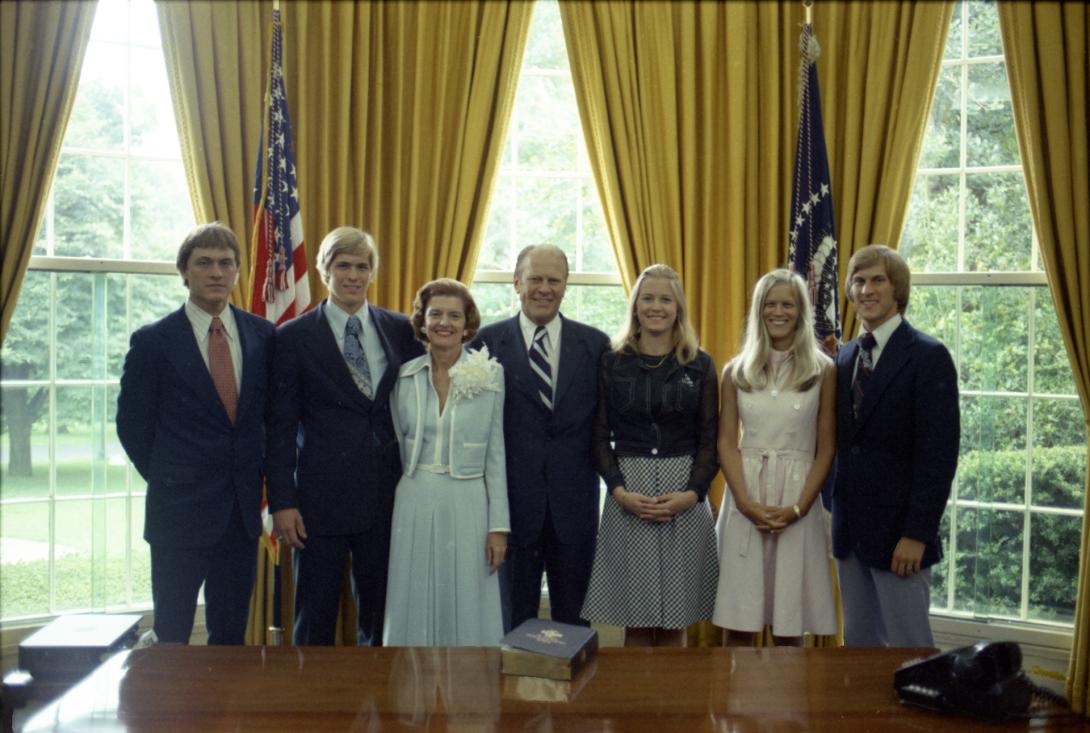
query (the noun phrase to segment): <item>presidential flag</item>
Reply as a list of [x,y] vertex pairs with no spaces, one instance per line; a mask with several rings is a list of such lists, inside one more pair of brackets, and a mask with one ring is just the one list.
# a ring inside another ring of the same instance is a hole
[[[306,257],[292,145],[291,129],[286,101],[282,59],[282,37],[279,7],[273,9],[272,59],[265,96],[254,193],[254,226],[251,250],[252,271],[251,311],[278,325],[304,312],[310,305]],[[262,514],[265,530],[263,538],[274,562],[279,558],[278,543],[272,532],[272,520],[267,510],[267,499],[262,497]]]
[[816,336],[828,354],[834,355],[840,343],[841,331],[838,302],[838,261],[828,161],[824,137],[817,72],[815,62],[821,52],[811,24],[806,23],[800,41],[802,56],[799,78],[799,95],[800,113],[794,170],[789,239],[789,267],[807,280],[810,299],[814,307]]

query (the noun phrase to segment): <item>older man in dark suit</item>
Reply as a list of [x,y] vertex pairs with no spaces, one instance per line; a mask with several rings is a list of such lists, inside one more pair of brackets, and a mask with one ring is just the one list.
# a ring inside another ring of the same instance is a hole
[[589,580],[598,523],[599,481],[591,454],[592,426],[597,404],[598,364],[609,338],[596,328],[565,318],[559,312],[568,280],[568,263],[564,251],[554,245],[542,244],[524,248],[517,258],[514,285],[522,305],[520,314],[481,329],[474,346],[486,345],[504,367],[506,395],[504,424],[511,528],[505,575],[512,627],[539,614],[543,573],[547,576],[552,619],[566,623],[584,624],[579,615]]
[[188,235],[178,251],[177,267],[190,294],[183,308],[133,333],[121,379],[116,422],[118,435],[132,463],[147,482],[144,538],[150,545],[155,637],[161,642],[189,643],[200,585],[204,584],[208,639],[210,644],[243,644],[255,571],[260,515],[267,373],[273,350],[274,327],[269,322],[227,305],[238,278],[240,257],[238,240],[229,229],[215,222],[198,227]]
[[838,454],[833,506],[833,537],[842,594],[845,642],[849,646],[933,647],[929,618],[931,567],[942,558],[939,527],[956,470],[960,433],[957,373],[949,352],[941,343],[913,328],[903,317],[909,299],[910,271],[900,254],[882,245],[870,245],[858,251],[848,264],[847,294],[862,322],[863,335],[845,345],[838,354]]
[[343,569],[349,556],[358,615],[357,642],[362,645],[381,644],[393,497],[401,471],[399,451],[391,419],[389,399],[401,363],[424,353],[406,316],[367,304],[367,293],[380,262],[372,235],[359,229],[339,226],[324,238],[317,257],[318,270],[329,291],[329,298],[313,310],[278,328],[279,351],[271,382],[267,476],[269,503],[278,535],[294,549],[295,596],[295,645],[331,645],[334,641]]

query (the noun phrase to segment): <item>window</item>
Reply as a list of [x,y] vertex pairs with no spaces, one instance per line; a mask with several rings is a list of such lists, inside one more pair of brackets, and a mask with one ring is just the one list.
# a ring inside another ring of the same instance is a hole
[[142,538],[145,484],[127,462],[114,428],[118,382],[130,332],[178,307],[186,296],[173,264],[175,249],[194,221],[181,158],[155,9],[152,0],[100,0],[47,209],[2,352],[2,434],[0,438],[0,588],[0,621],[36,617],[67,611],[151,606],[149,555]]
[[611,334],[619,330],[627,304],[587,156],[557,2],[553,0],[536,1],[517,93],[473,286],[485,324],[516,314],[520,306],[512,282],[516,254],[526,245],[548,242],[558,245],[566,251],[572,271],[562,310],[568,316],[594,325]]
[[960,376],[962,423],[961,452],[956,482],[941,526],[947,555],[935,569],[932,590],[932,612],[960,617],[1028,622],[1059,627],[1073,624],[1083,499],[1086,434],[1068,360],[1036,246],[1018,150],[995,4],[974,0],[957,3],[922,152],[914,193],[901,248],[915,275],[909,317],[915,325],[943,340],[953,352]]

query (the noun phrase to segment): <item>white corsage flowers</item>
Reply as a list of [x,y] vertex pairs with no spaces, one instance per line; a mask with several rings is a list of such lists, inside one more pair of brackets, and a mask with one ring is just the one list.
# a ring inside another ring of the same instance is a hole
[[460,400],[469,399],[484,391],[499,391],[497,380],[497,374],[501,369],[498,361],[490,356],[487,346],[483,346],[477,351],[467,351],[459,361],[449,369],[450,385],[450,398],[456,401]]

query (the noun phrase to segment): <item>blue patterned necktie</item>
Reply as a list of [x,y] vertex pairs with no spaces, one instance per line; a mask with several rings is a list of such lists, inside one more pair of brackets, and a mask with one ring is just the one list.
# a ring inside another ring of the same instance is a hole
[[362,343],[362,323],[357,316],[353,315],[348,318],[345,330],[344,345],[344,356],[357,387],[369,399],[373,398],[372,378]]
[[547,333],[544,326],[538,326],[534,334],[533,341],[529,353],[529,362],[532,370],[537,380],[537,385],[541,401],[549,410],[553,410],[553,382],[550,363],[546,346]]
[[855,377],[852,386],[852,401],[853,415],[856,421],[860,419],[862,404],[867,383],[873,370],[873,356],[872,351],[876,344],[876,340],[872,333],[868,332],[862,335],[859,341],[860,345],[859,356]]

